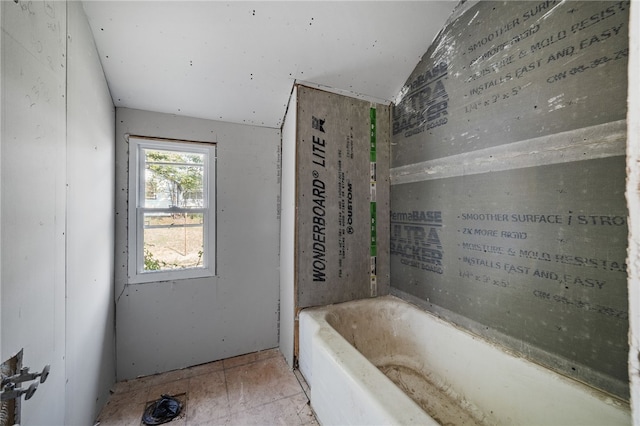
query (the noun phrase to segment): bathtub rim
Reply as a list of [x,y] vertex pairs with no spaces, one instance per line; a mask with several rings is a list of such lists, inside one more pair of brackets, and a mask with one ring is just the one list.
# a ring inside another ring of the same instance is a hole
[[[630,400],[607,390],[608,388],[615,389],[620,393],[629,395],[630,389],[629,383],[625,384],[595,371],[581,364],[528,344],[463,316],[400,290],[393,288],[389,295],[407,303],[443,322],[459,330],[483,341],[514,357],[519,358],[555,373],[564,378],[581,385],[602,399],[609,398],[624,406],[630,407]],[[572,374],[572,367],[584,373],[584,377],[591,379],[591,383]],[[605,383],[606,387],[598,387],[592,383]],[[517,347],[525,347],[527,351],[514,349]],[[502,342],[508,342],[508,346]]]
[[[342,305],[352,304],[383,303],[394,303],[403,305],[418,315],[426,315],[429,321],[433,321],[439,327],[443,327],[460,332],[461,338],[476,342],[491,351],[497,351],[515,364],[522,364],[530,374],[542,377],[542,381],[559,382],[553,387],[569,389],[576,392],[576,396],[570,396],[568,400],[576,400],[586,399],[608,407],[605,411],[611,414],[617,419],[623,418],[630,418],[630,407],[628,403],[589,385],[566,376],[532,361],[497,343],[492,342],[464,328],[450,322],[433,313],[425,310],[406,300],[395,295],[388,295],[375,298],[363,299],[318,307],[308,308],[300,312],[314,319],[318,325],[322,324],[329,328],[355,352],[368,362],[370,362],[337,331],[331,325],[326,319],[327,315],[336,309],[340,309]],[[313,394],[313,377],[308,379]],[[301,361],[301,371],[306,378],[307,375]],[[377,366],[371,364],[377,371]],[[473,398],[469,400],[475,403]],[[436,374],[440,374],[436,369]]]
[[[426,426],[436,426],[440,425],[414,401],[398,387],[383,373],[327,322],[326,317],[333,307],[341,304],[333,304],[320,307],[306,308],[300,312],[301,329],[304,322],[312,321],[314,328],[311,337],[313,347],[318,351],[313,353],[311,364],[315,367],[319,366],[318,357],[324,358],[323,362],[331,362],[343,371],[347,372],[348,379],[355,388],[361,392],[360,398],[373,402],[381,420],[378,424],[418,424]],[[326,399],[318,394],[320,379],[316,379],[318,371],[309,374],[300,367],[301,372],[310,387],[310,391],[312,408],[320,420],[332,424],[331,415],[326,413],[328,409]],[[354,374],[356,371],[366,369],[366,375]],[[306,346],[301,344],[300,349]]]

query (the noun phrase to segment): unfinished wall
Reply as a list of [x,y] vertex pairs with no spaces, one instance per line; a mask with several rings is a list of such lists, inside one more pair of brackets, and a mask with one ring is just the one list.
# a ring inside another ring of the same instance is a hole
[[113,291],[113,197],[106,195],[113,192],[113,107],[82,8],[78,3],[33,1],[16,3],[12,1],[0,3],[2,18],[2,80],[1,211],[2,225],[1,289],[2,293],[1,354],[4,360],[24,347],[24,365],[37,372],[46,364],[51,364],[51,375],[32,398],[22,404],[22,424],[92,424],[115,380],[112,295]]
[[65,397],[65,199],[66,158],[65,153],[66,121],[65,117],[66,53],[66,4],[62,2],[38,2],[28,3],[0,2],[2,20],[2,135],[1,140],[2,256],[1,263],[2,285],[2,310],[1,350],[3,361],[24,348],[23,364],[35,370],[51,364],[51,373],[47,381],[28,402],[22,403],[22,424],[64,423]]
[[[121,108],[116,114],[116,271],[117,376],[120,380],[184,367],[278,346],[279,258],[278,254],[279,228],[277,199],[279,194],[278,163],[280,144],[280,130],[262,128]],[[217,275],[211,278],[171,281],[130,285],[127,281],[127,222],[128,150],[125,134],[164,138],[215,142],[217,146]]]
[[294,362],[295,296],[294,274],[295,270],[295,233],[296,199],[295,159],[296,151],[297,96],[297,87],[294,86],[290,99],[282,130],[281,158],[280,225],[280,276],[279,347],[289,366],[293,368]]
[[67,366],[65,424],[90,424],[109,397],[109,388],[115,381],[115,319],[113,297],[114,240],[115,136],[115,111],[92,36],[80,2],[68,2],[67,71],[67,150],[66,284],[66,358]]
[[627,400],[627,342],[628,320],[626,270],[627,209],[624,201],[628,32],[628,2],[483,2],[462,4],[431,46],[404,87],[393,115],[391,190],[391,270],[393,291],[452,321],[555,369]]
[[295,291],[297,308],[316,306],[387,294],[389,289],[388,254],[388,227],[389,106],[374,103],[304,86],[297,86],[296,130],[296,182]]
[[630,381],[633,424],[640,424],[640,233],[640,88],[640,76],[637,71],[640,66],[640,9],[636,3],[631,7],[630,18],[630,49],[628,73],[629,82],[628,99],[628,128],[627,161],[628,172],[627,185],[627,200],[629,211],[629,236],[628,267],[629,277],[628,281],[629,297],[630,328],[629,339],[630,346],[629,357],[629,377]]

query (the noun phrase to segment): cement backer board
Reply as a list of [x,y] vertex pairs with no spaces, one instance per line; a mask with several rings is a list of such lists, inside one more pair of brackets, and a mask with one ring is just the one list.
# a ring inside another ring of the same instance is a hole
[[[304,86],[298,86],[296,172],[296,280],[297,308],[316,306],[387,294],[389,287],[388,215],[389,209],[389,107]],[[376,279],[372,286],[371,273],[371,154],[371,109],[375,109],[376,171]]]
[[[391,266],[394,288],[420,299],[428,309],[447,314],[457,322],[486,336],[498,337],[499,342],[541,363],[627,400],[629,393],[626,367],[628,318],[626,278],[627,211],[624,199],[625,164],[619,141],[619,125],[626,118],[628,2],[479,2],[461,13],[442,31],[406,84],[393,117],[392,175],[397,177],[391,189]],[[525,156],[532,155],[532,162],[510,157],[514,146]],[[604,134],[612,124],[615,137]],[[584,151],[575,138],[583,135]]]
[[[626,211],[623,186],[616,184],[624,179],[624,156],[603,159],[409,183],[393,187],[391,203],[391,263],[394,287],[500,332],[564,358],[569,373],[586,367],[623,383],[627,381],[626,369],[628,316],[626,278]],[[540,188],[547,189],[533,198],[530,193]]]
[[604,123],[626,118],[629,1],[611,2],[551,2],[479,2],[462,13],[445,27],[423,57],[403,88],[393,112],[392,131],[393,135],[392,168],[405,165]]

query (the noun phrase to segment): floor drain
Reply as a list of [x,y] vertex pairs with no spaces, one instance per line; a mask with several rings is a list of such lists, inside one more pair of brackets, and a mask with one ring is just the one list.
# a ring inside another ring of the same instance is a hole
[[145,425],[160,425],[171,421],[175,418],[179,416],[183,408],[183,403],[181,402],[174,396],[163,394],[161,398],[148,404],[143,415],[142,420]]

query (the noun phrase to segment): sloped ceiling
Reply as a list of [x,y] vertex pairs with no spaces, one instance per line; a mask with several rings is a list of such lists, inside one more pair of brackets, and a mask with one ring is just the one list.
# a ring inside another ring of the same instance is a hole
[[306,82],[367,96],[382,101],[392,101],[456,5],[455,1],[361,1],[319,2],[297,1],[282,2],[156,1],[89,1],[82,2],[95,39],[115,106],[124,107],[275,128],[281,127],[292,86],[296,82]]

